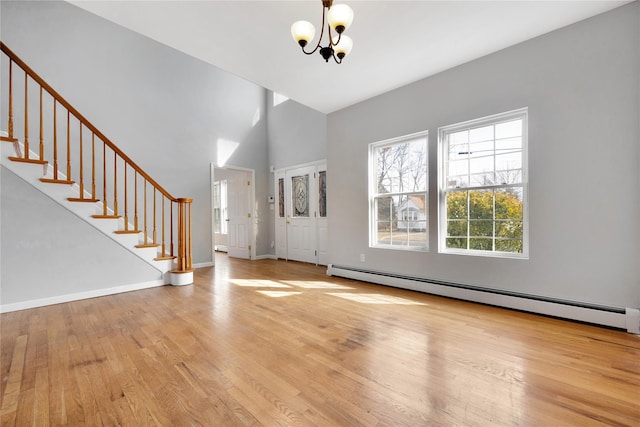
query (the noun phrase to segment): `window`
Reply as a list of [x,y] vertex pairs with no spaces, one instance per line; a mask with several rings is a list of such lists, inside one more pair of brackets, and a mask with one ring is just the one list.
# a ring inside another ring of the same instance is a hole
[[227,227],[227,180],[222,180],[220,181],[215,181],[213,190],[214,220],[214,233],[224,234],[228,234]]
[[369,148],[370,162],[370,245],[376,247],[424,251],[428,250],[427,217],[428,208],[427,203],[427,132],[416,134],[371,144]]
[[439,129],[439,138],[441,158],[440,207],[440,252],[527,258],[528,254],[527,189],[527,109],[515,111],[446,127]]

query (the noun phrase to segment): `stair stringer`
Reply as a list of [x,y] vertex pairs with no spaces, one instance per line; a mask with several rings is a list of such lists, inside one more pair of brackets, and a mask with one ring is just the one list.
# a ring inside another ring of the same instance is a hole
[[[44,165],[32,164],[9,160],[9,157],[20,157],[24,150],[24,145],[20,142],[10,143],[4,141],[0,143],[0,163],[15,174],[66,209],[74,214],[135,255],[143,260],[161,273],[165,284],[183,285],[192,283],[192,272],[189,278],[174,274],[170,271],[175,268],[174,260],[154,260],[158,255],[156,247],[138,248],[134,247],[144,241],[142,234],[116,234],[115,231],[124,229],[124,222],[123,218],[115,219],[95,219],[91,215],[103,213],[103,205],[101,201],[95,203],[77,202],[72,202],[67,199],[80,197],[80,187],[76,184],[54,184],[41,182],[40,178],[52,178],[54,170],[52,166],[48,164]],[[58,179],[65,180],[66,176],[58,170]],[[30,158],[38,158],[37,154],[30,150]],[[89,193],[85,192],[84,198],[92,198]],[[7,136],[6,132],[0,132],[0,136]],[[107,209],[108,213],[113,214],[113,210]]]

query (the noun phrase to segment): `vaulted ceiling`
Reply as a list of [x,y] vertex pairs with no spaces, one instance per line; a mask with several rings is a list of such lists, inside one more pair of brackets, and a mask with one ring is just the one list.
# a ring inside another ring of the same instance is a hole
[[290,34],[290,25],[300,18],[311,22],[318,28],[321,22],[322,10],[321,0],[261,1],[113,1],[69,1],[76,5],[114,22],[297,101],[321,112],[329,113],[480,57],[620,6],[631,1],[515,1],[410,1],[334,0],[350,5],[354,11],[354,22],[346,33],[354,40],[354,49],[341,65],[331,62],[325,63],[319,54],[308,56],[302,54]]

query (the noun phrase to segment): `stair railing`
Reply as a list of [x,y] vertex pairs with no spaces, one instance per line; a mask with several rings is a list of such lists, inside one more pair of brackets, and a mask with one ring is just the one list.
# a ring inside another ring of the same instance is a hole
[[[16,157],[10,157],[12,161],[40,164],[50,171],[50,178],[44,177],[40,181],[56,184],[78,185],[78,198],[68,198],[73,202],[101,203],[102,212],[92,217],[120,220],[123,228],[115,232],[121,234],[142,234],[142,242],[135,247],[157,247],[159,251],[157,260],[177,259],[177,266],[171,273],[186,273],[192,271],[192,222],[191,211],[192,199],[174,197],[154,180],[12,51],[0,41],[0,49],[8,57],[7,92],[7,114],[7,136],[0,136],[0,141],[12,142],[16,149]],[[24,77],[24,93],[22,97],[14,95],[14,80],[21,80],[21,73]],[[39,138],[37,152],[31,151],[29,136],[36,126]],[[14,103],[21,104],[19,110],[24,112],[23,116],[15,114]],[[40,118],[35,125],[29,121],[30,114]],[[21,133],[15,129],[16,121],[20,125]],[[19,69],[18,77],[14,76],[16,65]],[[52,159],[53,163],[50,167],[47,158]],[[46,139],[48,126],[51,133]],[[20,139],[24,150],[20,150]],[[85,186],[90,177],[90,184]]]

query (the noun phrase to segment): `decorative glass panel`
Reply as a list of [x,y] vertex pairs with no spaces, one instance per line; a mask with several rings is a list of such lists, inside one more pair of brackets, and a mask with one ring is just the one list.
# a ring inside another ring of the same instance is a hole
[[309,177],[307,174],[302,176],[298,176],[292,177],[292,195],[293,217],[309,217],[308,189]]
[[279,212],[279,217],[282,217],[281,218],[285,217],[285,209],[284,188],[284,178],[280,178],[278,181],[278,190]]
[[319,217],[327,217],[326,200],[326,171],[320,171],[319,174]]

